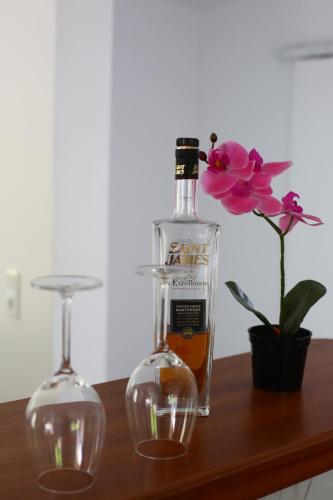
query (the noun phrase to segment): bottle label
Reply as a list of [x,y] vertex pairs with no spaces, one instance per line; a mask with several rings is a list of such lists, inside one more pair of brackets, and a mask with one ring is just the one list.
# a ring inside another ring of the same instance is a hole
[[182,338],[190,339],[194,335],[202,333],[205,331],[206,317],[206,300],[202,299],[192,300],[177,300],[171,299],[170,304],[170,334],[181,334]]
[[197,163],[189,162],[185,162],[187,163],[177,163],[176,166],[175,173],[175,177],[177,180],[186,179],[198,179],[198,172],[199,172]]
[[166,260],[164,265],[189,265],[193,266],[198,265],[203,265],[207,266],[209,262],[209,244],[205,243],[196,244],[191,240],[179,240],[171,242]]
[[189,148],[181,149],[176,148],[176,160],[175,177],[177,180],[188,179],[198,179],[199,167],[199,153],[197,148]]

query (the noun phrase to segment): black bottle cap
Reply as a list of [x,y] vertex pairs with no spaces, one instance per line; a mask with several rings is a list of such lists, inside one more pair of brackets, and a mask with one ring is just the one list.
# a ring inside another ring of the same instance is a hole
[[185,146],[198,148],[199,146],[199,140],[196,138],[177,138],[176,142],[176,146],[178,147]]

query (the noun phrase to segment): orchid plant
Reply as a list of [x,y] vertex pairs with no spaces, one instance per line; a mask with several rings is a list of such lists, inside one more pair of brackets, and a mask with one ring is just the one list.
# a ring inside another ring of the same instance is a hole
[[[250,299],[235,282],[229,280],[226,284],[235,299],[247,309],[252,312],[277,336],[296,335],[303,320],[309,310],[326,292],[326,288],[319,282],[312,280],[305,280],[298,283],[286,295],[285,288],[285,238],[299,222],[315,226],[321,225],[323,221],[318,217],[313,215],[305,214],[302,207],[298,204],[299,195],[291,190],[279,201],[273,194],[271,183],[273,178],[287,170],[293,163],[289,161],[265,163],[259,152],[255,148],[249,152],[239,143],[232,141],[225,142],[216,147],[217,137],[214,132],[210,138],[212,145],[208,155],[204,151],[200,151],[200,159],[208,164],[202,176],[202,185],[205,192],[221,202],[226,210],[235,215],[239,215],[251,212],[256,216],[267,222],[279,237],[280,245],[280,306],[279,325],[272,324],[262,313],[255,309]],[[275,217],[279,217],[278,223],[274,222]]]

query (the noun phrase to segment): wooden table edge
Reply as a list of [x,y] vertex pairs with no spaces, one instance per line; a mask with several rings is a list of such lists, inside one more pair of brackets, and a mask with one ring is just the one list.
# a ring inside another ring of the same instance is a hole
[[[220,500],[222,494],[225,499],[234,498],[240,500],[254,500],[327,471],[333,468],[333,427],[332,430],[315,435],[308,438],[300,439],[296,442],[254,455],[250,461],[244,459],[220,468],[197,474],[195,478],[178,480],[163,486],[157,494],[148,492],[139,498],[146,499],[182,499],[186,498]],[[117,380],[99,383],[94,385],[98,392],[112,382],[117,384],[119,388],[126,385],[128,378],[117,379]],[[12,405],[13,403],[28,404],[29,398],[1,403],[0,406]],[[333,339],[314,339],[313,343],[317,344],[325,342],[333,343]],[[239,355],[229,356],[228,359],[237,358]]]
[[[221,493],[228,498],[237,498],[237,500],[254,500],[328,471],[333,468],[333,430],[300,441],[296,444],[287,445],[276,448],[272,451],[259,454],[254,457],[250,464],[246,461],[231,464],[221,470],[212,471],[197,476],[194,484],[192,481],[173,483],[172,488],[168,487],[158,496],[149,496],[145,498],[168,499],[178,499],[183,498],[184,493],[192,493],[196,494],[190,498],[220,499]],[[270,473],[269,485],[258,482],[255,477],[258,473],[265,474]],[[311,341],[318,344],[324,341],[333,342],[333,339],[320,338]],[[282,473],[288,468],[288,480]],[[227,358],[232,358],[240,355],[235,355]]]
[[[222,470],[211,471],[197,476],[195,482],[191,481],[173,483],[172,487],[168,486],[157,496],[148,495],[144,498],[169,499],[177,499],[184,498],[184,493],[191,493],[195,494],[190,498],[220,499],[222,493],[225,498],[234,498],[238,500],[254,500],[310,478],[333,468],[333,431],[324,433],[312,438],[300,441],[298,445],[284,446],[275,450],[257,455],[250,464],[246,462],[229,465]],[[269,474],[269,485],[263,484],[257,480],[258,474]],[[288,468],[288,480],[282,473]]]

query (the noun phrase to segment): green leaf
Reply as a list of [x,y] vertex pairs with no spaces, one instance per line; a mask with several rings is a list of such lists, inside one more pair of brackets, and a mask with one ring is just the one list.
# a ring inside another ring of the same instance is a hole
[[266,317],[261,313],[255,309],[250,299],[235,282],[231,281],[226,281],[226,285],[236,300],[248,310],[252,312],[267,326],[273,329],[273,327]]
[[326,294],[326,288],[320,283],[313,280],[305,280],[300,282],[288,292],[284,299],[281,315],[280,325],[282,334],[294,335],[300,327],[301,323],[311,307],[322,297]]

